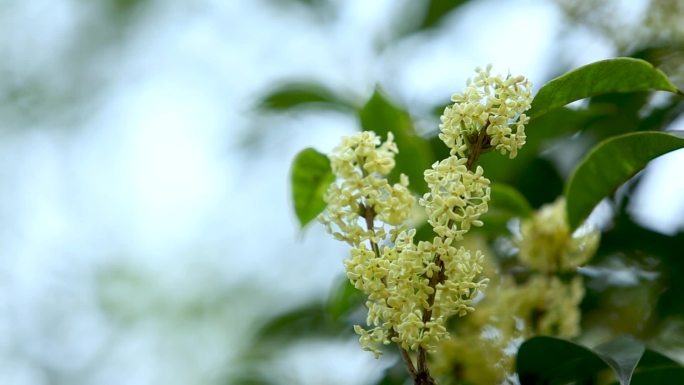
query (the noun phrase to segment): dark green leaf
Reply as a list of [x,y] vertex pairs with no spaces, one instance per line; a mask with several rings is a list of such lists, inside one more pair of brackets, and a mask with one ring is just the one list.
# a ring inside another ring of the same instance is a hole
[[261,376],[257,374],[244,374],[235,378],[231,378],[229,382],[226,383],[226,385],[232,384],[249,385],[274,385],[274,382]]
[[264,96],[258,104],[259,109],[270,111],[284,111],[289,109],[305,107],[313,107],[340,110],[353,110],[355,105],[346,98],[337,94],[332,90],[320,84],[311,82],[296,82],[279,86],[268,94]]
[[415,242],[424,241],[428,241],[433,242],[434,237],[438,235],[434,232],[433,227],[432,227],[426,220],[419,225],[416,226],[416,234],[414,238]]
[[377,381],[374,385],[406,385],[414,382],[410,380],[408,372],[405,365],[401,359],[397,359],[392,367],[386,369],[383,377]]
[[647,116],[640,120],[638,130],[645,131],[649,130],[654,131],[663,130],[670,124],[684,113],[684,98],[679,96],[675,96],[664,106],[656,108]]
[[613,136],[630,132],[637,131],[640,120],[640,112],[644,111],[650,99],[650,93],[646,91],[641,92],[621,93],[610,93],[592,97],[589,101],[588,110],[596,112],[596,118],[585,128],[592,131],[594,137],[600,140]]
[[496,207],[497,210],[505,211],[514,216],[523,217],[529,217],[533,211],[530,205],[522,194],[512,186],[502,183],[493,182],[491,185],[491,204]]
[[[684,312],[684,282],[681,278],[684,274],[684,258],[682,258],[681,247],[684,243],[684,231],[671,235],[667,235],[645,228],[634,222],[630,213],[623,208],[619,211],[614,219],[614,226],[603,232],[599,249],[596,258],[591,259],[597,263],[601,263],[599,259],[611,258],[617,254],[628,256],[632,261],[644,258],[657,261],[658,268],[656,270],[660,276],[659,280],[662,287],[658,289],[659,293],[655,302],[655,312],[653,316],[665,318],[681,316]],[[629,204],[621,203],[626,208]],[[624,200],[628,200],[629,196],[626,196]],[[645,264],[651,265],[652,261]],[[602,310],[607,308],[603,305]]]
[[328,299],[328,312],[334,320],[338,320],[356,308],[360,307],[364,302],[364,296],[362,292],[356,289],[346,277],[343,277],[331,293]]
[[400,18],[393,24],[394,32],[389,43],[396,38],[401,38],[414,33],[423,31],[438,27],[446,17],[459,7],[467,3],[469,0],[420,0],[416,1],[406,2],[400,14]]
[[314,336],[336,336],[341,334],[344,330],[351,329],[344,323],[333,320],[328,314],[326,307],[322,304],[309,304],[277,316],[269,320],[262,326],[258,329],[257,336],[259,342],[266,342],[276,340],[294,340]]
[[600,372],[610,368],[617,376],[621,385],[628,385],[633,372],[644,352],[644,345],[631,337],[621,337],[592,349],[561,339],[550,337],[533,337],[522,344],[518,353],[516,367],[522,385],[541,385],[566,384],[573,381],[584,381],[595,377]]
[[668,368],[678,367],[682,367],[682,365],[670,358],[656,351],[647,348],[637,366],[637,371],[641,369]]
[[467,0],[429,0],[425,17],[420,25],[419,29],[427,29],[435,26],[455,9],[467,2]]
[[376,90],[368,102],[359,112],[360,123],[363,130],[375,132],[384,139],[388,132],[393,132],[399,151],[396,157],[396,166],[389,178],[394,181],[398,181],[400,172],[406,174],[409,178],[411,189],[420,194],[427,192],[427,186],[423,178],[424,170],[431,167],[434,159],[430,145],[427,141],[416,133],[412,120],[408,113],[391,103],[380,91]]
[[326,205],[323,199],[324,194],[329,186],[335,178],[331,170],[329,160],[327,156],[311,148],[303,149],[296,157],[293,164],[291,173],[292,193],[295,211],[300,224],[303,227],[323,211]]
[[665,385],[684,384],[684,368],[665,368],[661,369],[654,369],[635,373],[631,381],[631,385]]
[[569,224],[574,230],[589,215],[594,207],[604,198],[612,194],[618,187],[644,168],[649,161],[664,154],[684,147],[684,139],[669,133],[659,132],[637,132],[610,138],[598,144],[580,163],[570,177],[566,187],[567,210]]
[[666,75],[646,61],[632,58],[616,58],[597,62],[576,69],[550,81],[541,88],[535,97],[528,115],[532,117],[539,116],[549,111],[575,101],[594,96],[610,93],[619,93],[652,90],[661,90],[676,93],[681,93],[669,80]]
[[522,344],[518,352],[516,363],[516,369],[521,385],[559,385],[581,380],[590,379],[599,372],[610,367],[603,359],[589,349],[568,341],[551,337],[533,337]]
[[489,210],[481,218],[485,225],[482,229],[491,234],[494,233],[499,234],[507,231],[506,226],[507,222],[513,218],[525,218],[531,215],[532,209],[530,205],[522,194],[512,186],[502,183],[493,182],[491,185],[491,200],[489,204]]
[[534,208],[539,208],[543,205],[552,202],[563,193],[563,179],[553,163],[545,158],[538,157],[532,159],[520,173],[516,182],[516,186]]
[[684,367],[680,364],[670,358],[663,355],[653,350],[647,349],[644,353],[632,377],[630,385],[659,385],[684,384]]
[[[493,180],[515,184],[521,191],[525,187],[520,183],[515,183],[521,174],[529,173],[530,164],[536,159],[546,144],[555,139],[583,129],[595,117],[593,112],[573,110],[566,108],[560,108],[542,116],[531,120],[526,129],[527,138],[526,143],[514,160],[493,151],[486,153],[479,158],[478,162],[485,170],[487,177]],[[528,199],[535,206],[534,198],[523,192]],[[536,189],[538,186],[530,186]]]

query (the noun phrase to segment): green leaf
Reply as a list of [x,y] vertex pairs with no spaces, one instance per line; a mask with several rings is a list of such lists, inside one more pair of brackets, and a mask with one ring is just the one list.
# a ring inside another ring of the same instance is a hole
[[565,340],[551,337],[533,337],[523,343],[519,349],[516,361],[516,369],[521,385],[546,385],[565,384],[572,381],[591,378],[597,373],[609,367],[599,356],[587,348]]
[[550,81],[542,87],[534,98],[531,108],[527,114],[533,118],[544,114],[549,111],[575,101],[589,97],[610,93],[621,93],[650,90],[661,90],[682,94],[669,80],[665,74],[644,60],[623,57],[596,62],[576,69]]
[[[661,107],[655,108],[651,111],[649,115],[640,120],[638,129],[641,131],[645,131],[649,130],[654,131],[663,130],[670,124],[684,113],[684,98],[679,96],[675,96],[665,105]],[[641,110],[637,110],[636,112],[638,115]]]
[[656,351],[649,349],[647,349],[644,353],[637,367],[637,371],[641,369],[650,369],[673,368],[682,367],[682,365],[670,358]]
[[359,112],[359,116],[362,129],[368,131],[374,131],[385,140],[388,132],[392,132],[399,151],[396,157],[396,167],[390,175],[390,179],[395,182],[399,180],[399,174],[404,173],[409,177],[411,189],[420,194],[427,192],[427,186],[423,177],[424,170],[430,168],[435,159],[428,141],[417,134],[411,118],[408,113],[390,102],[377,88],[366,104]]
[[621,337],[597,347],[593,350],[565,340],[551,337],[533,337],[522,344],[519,350],[516,363],[516,368],[522,385],[553,384],[565,384],[569,382],[587,380],[595,377],[599,372],[610,368],[617,376],[621,385],[628,385],[633,372],[644,352],[644,345],[630,337]]
[[231,384],[252,385],[275,385],[272,381],[257,374],[245,374],[230,379],[232,380],[227,383]]
[[[680,384],[684,383],[684,368],[681,364],[662,354],[653,350],[647,349],[641,358],[631,379],[630,385],[661,385]],[[618,383],[613,384],[618,385]]]
[[338,320],[356,308],[360,307],[364,302],[364,297],[363,293],[355,288],[348,279],[344,276],[329,295],[327,307],[330,315],[334,320]]
[[267,111],[285,111],[290,109],[306,107],[311,107],[341,110],[353,110],[355,107],[352,102],[327,87],[315,82],[294,82],[286,84],[280,86],[266,95],[259,101],[257,105],[259,109]]
[[390,39],[387,43],[394,43],[393,39],[402,38],[415,33],[428,30],[439,26],[446,17],[450,15],[453,11],[469,2],[469,0],[419,0],[406,3],[399,15],[401,17],[393,25],[394,32],[390,35]]
[[495,206],[497,210],[505,211],[515,216],[522,217],[529,217],[532,213],[533,210],[528,202],[522,194],[512,186],[503,183],[493,182],[491,185],[491,204]]
[[600,143],[590,151],[588,155],[580,162],[570,177],[566,187],[567,211],[569,224],[574,230],[588,216],[596,205],[604,198],[612,194],[618,187],[644,168],[649,161],[664,154],[684,147],[684,139],[670,133],[660,132],[636,132],[610,138]]
[[535,208],[539,208],[545,204],[552,202],[563,193],[564,181],[554,163],[549,160],[542,157],[537,157],[528,162],[526,166],[519,174],[515,183],[517,188],[527,199],[530,204]]
[[449,14],[454,10],[467,2],[467,0],[429,0],[426,14],[419,28],[420,30],[431,28],[435,26]]
[[499,234],[503,232],[507,232],[506,224],[513,218],[525,218],[530,216],[533,210],[529,203],[521,193],[513,187],[504,183],[491,182],[491,200],[489,204],[489,210],[481,218],[485,225],[482,229],[490,234]]
[[[493,180],[514,184],[522,190],[525,186],[517,182],[520,176],[529,171],[530,163],[534,161],[544,149],[547,144],[559,137],[582,130],[595,116],[593,112],[582,110],[573,110],[566,108],[560,108],[538,118],[531,120],[525,130],[527,134],[526,144],[519,152],[517,157],[513,159],[503,156],[495,151],[488,152],[479,158],[478,162],[486,171],[487,177]],[[524,194],[533,205],[535,205],[531,196]],[[437,137],[436,142],[442,142]]]
[[636,373],[634,375],[631,382],[631,385],[661,385],[684,384],[684,368],[668,368],[648,370]]
[[329,315],[326,308],[323,304],[313,303],[294,309],[270,319],[263,325],[257,329],[256,337],[258,342],[265,342],[277,340],[296,340],[308,337],[317,336],[337,336],[350,329],[347,324],[333,320]]
[[302,228],[323,211],[326,206],[323,197],[328,187],[335,179],[334,173],[332,173],[329,160],[326,155],[320,153],[312,148],[306,148],[297,155],[294,160],[291,173],[292,193],[295,212]]

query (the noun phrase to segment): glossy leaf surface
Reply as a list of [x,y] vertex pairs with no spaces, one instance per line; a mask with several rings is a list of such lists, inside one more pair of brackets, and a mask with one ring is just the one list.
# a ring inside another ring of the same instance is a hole
[[410,116],[407,112],[396,106],[385,97],[382,92],[377,89],[364,107],[358,112],[362,129],[366,131],[375,131],[383,140],[386,140],[388,132],[392,132],[399,151],[395,158],[396,166],[390,175],[390,180],[395,182],[399,180],[399,176],[402,172],[409,177],[410,188],[421,195],[427,191],[427,186],[423,178],[424,170],[430,168],[434,160],[432,150],[428,141],[417,134]]
[[293,164],[291,173],[292,195],[294,203],[294,209],[300,224],[303,227],[318,215],[326,206],[323,197],[328,187],[335,179],[330,167],[330,163],[327,156],[311,148],[308,148],[301,151],[296,157]]
[[527,114],[532,117],[536,117],[575,101],[594,96],[610,93],[620,93],[651,90],[661,90],[676,93],[681,93],[669,80],[665,74],[644,60],[625,57],[605,60],[589,64],[569,72],[554,79],[543,86],[534,98],[531,108]]
[[644,168],[648,162],[657,157],[667,153],[684,147],[684,139],[670,133],[660,132],[637,132],[609,138],[595,146],[575,169],[566,186],[566,192],[568,220],[571,228],[576,228],[591,212],[594,207],[604,198],[611,195],[618,187]]

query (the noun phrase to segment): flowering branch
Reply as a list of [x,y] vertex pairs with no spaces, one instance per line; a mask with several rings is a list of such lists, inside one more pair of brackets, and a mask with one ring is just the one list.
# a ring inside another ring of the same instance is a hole
[[[375,214],[372,207],[362,205],[361,207],[367,230],[374,232],[374,224]],[[417,372],[414,366],[411,358],[407,350],[400,346],[399,347],[400,354],[411,376],[415,381],[417,377]],[[380,252],[377,243],[370,239],[369,242],[377,258],[381,258]],[[396,332],[393,328],[390,332],[391,337],[396,337]]]
[[[477,69],[478,75],[461,94],[452,95],[454,104],[446,108],[441,120],[439,137],[452,149],[449,157],[435,164],[423,174],[430,191],[419,200],[436,235],[431,241],[414,242],[416,231],[405,223],[417,201],[408,189],[408,178],[402,174],[399,182],[391,186],[386,177],[395,166],[394,157],[398,150],[391,133],[383,144],[373,132],[364,132],[345,139],[330,156],[332,170],[340,181],[331,185],[325,196],[327,208],[319,218],[334,237],[351,245],[351,257],[344,261],[348,277],[355,287],[367,294],[368,330],[356,324],[354,328],[364,348],[380,356],[380,345],[396,343],[415,385],[435,385],[427,364],[427,353],[434,351],[440,342],[450,338],[445,326],[447,318],[453,315],[463,316],[472,311],[474,298],[487,285],[487,279],[481,277],[483,256],[479,250],[472,254],[463,247],[454,247],[473,226],[483,226],[479,217],[487,211],[490,192],[489,180],[483,176],[483,169],[475,164],[481,153],[493,147],[513,158],[525,141],[524,126],[528,119],[523,113],[530,105],[529,82],[521,77],[503,79],[491,76],[489,67],[485,70]],[[410,351],[418,353],[415,366]]]
[[[434,290],[427,300],[428,306],[423,315],[423,322],[427,324],[432,318],[432,311],[434,304],[437,291],[437,285],[443,283],[445,279],[445,269],[444,262],[439,254],[435,258],[439,270],[437,274],[432,276],[430,280],[429,287]],[[486,132],[487,123],[477,136],[476,140],[472,143],[469,149],[468,158],[466,164],[466,168],[471,172],[480,154],[487,149],[488,142]],[[418,376],[424,382],[416,382],[416,384],[433,384],[434,382],[429,372],[427,365],[427,350],[421,346],[418,351]],[[446,226],[450,228],[454,226],[453,220],[449,220]],[[446,243],[448,239],[443,239]]]

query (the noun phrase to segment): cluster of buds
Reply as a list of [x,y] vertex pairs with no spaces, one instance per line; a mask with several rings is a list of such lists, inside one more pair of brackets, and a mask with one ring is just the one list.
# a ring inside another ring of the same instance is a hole
[[596,253],[600,233],[594,228],[584,225],[572,233],[567,222],[565,200],[560,198],[555,202],[541,207],[531,218],[523,220],[515,243],[519,250],[518,255],[521,264],[532,272],[524,282],[518,282],[510,276],[502,275],[491,281],[485,298],[477,305],[478,311],[459,325],[455,338],[441,343],[434,368],[437,373],[450,373],[455,366],[459,369],[460,379],[466,382],[476,384],[505,383],[514,371],[514,356],[518,346],[524,339],[537,335],[546,335],[564,338],[575,338],[580,332],[580,304],[584,297],[585,291],[581,276],[572,274]]
[[559,198],[555,203],[543,206],[531,219],[522,222],[520,229],[521,236],[518,241],[519,255],[522,262],[531,268],[544,273],[553,273],[574,270],[588,261],[590,257],[594,255],[598,246],[600,233],[594,228],[583,226],[574,232],[570,230],[567,219],[565,198]]
[[446,108],[441,118],[440,133],[439,137],[444,141],[451,150],[451,154],[465,157],[468,151],[473,145],[477,145],[479,151],[494,148],[504,154],[509,153],[511,159],[515,157],[518,151],[525,143],[526,137],[524,128],[530,119],[523,113],[531,106],[531,86],[530,81],[521,76],[504,78],[491,75],[491,65],[484,69],[476,68],[477,75],[473,80],[469,80],[463,93],[453,95],[451,99],[454,104]]
[[[381,344],[397,343],[404,351],[417,351],[420,356],[435,349],[439,342],[449,338],[445,321],[452,315],[462,316],[473,311],[474,300],[486,286],[488,280],[483,277],[483,255],[479,250],[472,252],[455,244],[474,226],[483,226],[480,218],[487,210],[490,197],[490,183],[481,167],[474,167],[474,162],[483,150],[494,148],[513,157],[525,142],[524,125],[528,120],[524,113],[531,101],[529,81],[521,77],[491,76],[489,67],[485,70],[478,69],[476,78],[469,82],[463,93],[452,96],[453,105],[447,107],[442,118],[439,137],[452,149],[449,157],[434,164],[424,175],[429,191],[417,201],[408,188],[408,178],[402,174],[398,183],[392,184],[386,178],[395,165],[394,157],[398,150],[390,133],[385,143],[373,132],[363,132],[345,139],[330,155],[331,167],[337,178],[325,195],[327,207],[319,218],[334,237],[348,243],[352,248],[350,256],[345,262],[347,276],[355,287],[367,295],[367,327],[354,326],[363,347],[379,356]],[[435,234],[431,241],[415,241],[416,230],[408,227],[407,221],[417,203],[424,209]]]
[[355,136],[347,138],[330,154],[332,170],[338,177],[338,182],[331,185],[325,196],[327,207],[319,219],[337,239],[348,242],[352,248],[350,258],[345,261],[347,276],[355,287],[367,295],[368,325],[372,327],[369,331],[357,325],[355,329],[364,348],[380,355],[380,345],[395,342],[407,350],[432,350],[439,340],[448,337],[445,325],[446,319],[453,314],[464,314],[473,310],[472,303],[478,292],[484,288],[486,281],[481,276],[482,253],[477,252],[473,255],[463,247],[456,248],[453,244],[486,209],[489,193],[489,181],[479,173],[470,173],[461,162],[451,165],[446,162],[439,163],[426,172],[426,179],[432,190],[421,201],[435,223],[442,221],[438,235],[430,242],[418,242],[414,240],[416,232],[405,224],[416,203],[416,199],[407,188],[407,178],[402,174],[400,182],[393,185],[388,182],[387,176],[394,165],[394,154],[398,151],[390,135],[384,144],[373,132],[363,132]]

